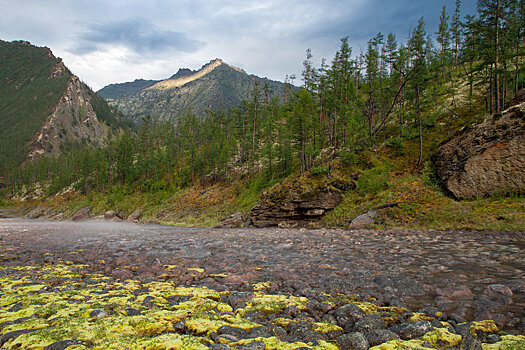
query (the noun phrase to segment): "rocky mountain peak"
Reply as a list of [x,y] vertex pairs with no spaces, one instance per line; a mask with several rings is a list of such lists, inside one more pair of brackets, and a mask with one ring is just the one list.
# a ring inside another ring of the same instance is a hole
[[186,77],[196,73],[196,71],[194,71],[188,68],[180,68],[177,72],[177,73],[173,75],[168,79],[176,79]]

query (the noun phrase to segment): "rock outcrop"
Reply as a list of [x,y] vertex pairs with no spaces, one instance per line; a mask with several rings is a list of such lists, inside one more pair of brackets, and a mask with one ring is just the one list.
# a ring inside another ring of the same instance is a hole
[[[97,145],[101,145],[105,138],[110,132],[110,128],[99,121],[91,103],[91,97],[86,86],[80,82],[79,78],[71,75],[64,93],[55,107],[53,112],[44,123],[41,129],[31,142],[32,150],[28,153],[28,158],[32,160],[44,155],[55,155],[61,153],[61,146],[65,144],[78,144],[87,143]],[[60,68],[64,65],[60,62],[56,71],[54,70],[52,74],[60,74]]]
[[264,227],[277,226],[285,228],[300,226],[304,226],[322,217],[327,212],[333,209],[341,203],[343,191],[351,184],[342,180],[324,181],[320,183],[305,180],[301,182],[290,181],[290,182],[278,185],[268,191],[263,193],[259,202],[251,211],[251,216],[252,224],[257,227]]
[[495,114],[485,119],[482,123],[471,128],[462,130],[456,137],[440,146],[432,159],[434,163],[438,182],[458,199],[470,199],[497,194],[520,193],[525,192],[525,102],[509,108],[500,114]]

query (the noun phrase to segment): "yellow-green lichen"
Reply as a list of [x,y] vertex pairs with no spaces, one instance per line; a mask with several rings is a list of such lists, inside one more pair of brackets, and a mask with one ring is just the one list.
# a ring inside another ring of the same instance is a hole
[[342,331],[344,330],[340,327],[331,323],[319,322],[317,322],[313,324],[313,330],[320,333],[325,333]]
[[422,342],[424,341],[416,339],[408,340],[404,340],[396,339],[370,348],[369,350],[405,350],[403,349],[410,350],[423,350]]
[[461,342],[463,338],[459,335],[450,333],[447,329],[443,328],[435,328],[434,330],[427,333],[421,338],[427,341],[436,346],[440,348],[444,348],[457,347]]
[[525,336],[521,335],[517,336],[509,335],[501,336],[501,341],[493,344],[482,344],[482,350],[518,350],[525,349]]
[[413,314],[408,320],[412,322],[425,321],[432,321],[436,318],[428,316],[427,316],[423,313],[417,313],[417,312]]
[[499,331],[499,329],[493,320],[483,320],[485,321],[481,321],[473,322],[473,323],[470,328],[470,332],[474,334],[477,332],[487,333],[491,334],[500,332]]
[[285,342],[280,340],[276,337],[265,338],[259,337],[261,338],[245,339],[239,341],[239,342],[231,344],[232,346],[239,345],[245,345],[254,342],[261,342],[265,344],[265,350],[292,350],[296,349],[300,347],[307,347],[313,350],[339,350],[339,347],[334,344],[324,341],[319,341],[319,345],[314,346],[310,343],[297,342],[291,343]]

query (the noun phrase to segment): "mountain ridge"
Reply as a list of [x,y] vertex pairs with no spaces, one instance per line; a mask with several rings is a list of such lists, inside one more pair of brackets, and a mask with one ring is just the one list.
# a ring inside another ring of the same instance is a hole
[[15,41],[9,42],[0,40],[0,59],[2,63],[0,71],[0,168],[16,166],[25,161],[38,158],[44,155],[55,155],[68,150],[76,145],[100,145],[105,137],[128,122],[113,111],[101,97],[97,95],[65,66],[62,59],[55,57],[48,47],[37,47],[26,41]]
[[198,114],[208,110],[218,110],[238,107],[253,89],[255,82],[259,83],[260,92],[266,85],[271,96],[284,96],[284,83],[252,75],[240,68],[231,65],[216,57],[196,71],[186,68],[182,68],[170,78],[156,81],[152,80],[136,80],[132,82],[108,85],[98,91],[101,96],[107,99],[108,103],[133,121],[140,122],[141,118],[150,115],[156,119],[176,121],[180,115],[189,110]]

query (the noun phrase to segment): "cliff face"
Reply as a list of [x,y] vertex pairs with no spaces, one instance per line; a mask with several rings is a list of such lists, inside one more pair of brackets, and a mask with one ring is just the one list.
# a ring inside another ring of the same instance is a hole
[[468,130],[461,131],[456,137],[440,146],[433,158],[439,183],[458,199],[470,199],[498,194],[515,193],[525,192],[525,102],[505,110],[500,116],[496,114],[486,118],[484,122]]
[[37,47],[25,41],[4,42],[0,41],[0,170],[15,167],[27,160],[32,160],[47,154],[54,155],[67,150],[74,145],[90,144],[95,146],[100,145],[108,134],[124,126],[125,119],[117,115],[101,97],[97,95],[70,72],[61,59],[54,56],[48,47]]
[[79,144],[79,145],[86,144],[97,146],[101,145],[111,132],[110,128],[99,121],[92,105],[92,100],[87,87],[80,82],[79,78],[75,76],[71,76],[64,92],[54,109],[53,113],[48,117],[37,134],[33,138],[31,142],[32,149],[28,154],[28,159],[32,160],[44,155],[56,155],[63,151],[66,145]]

